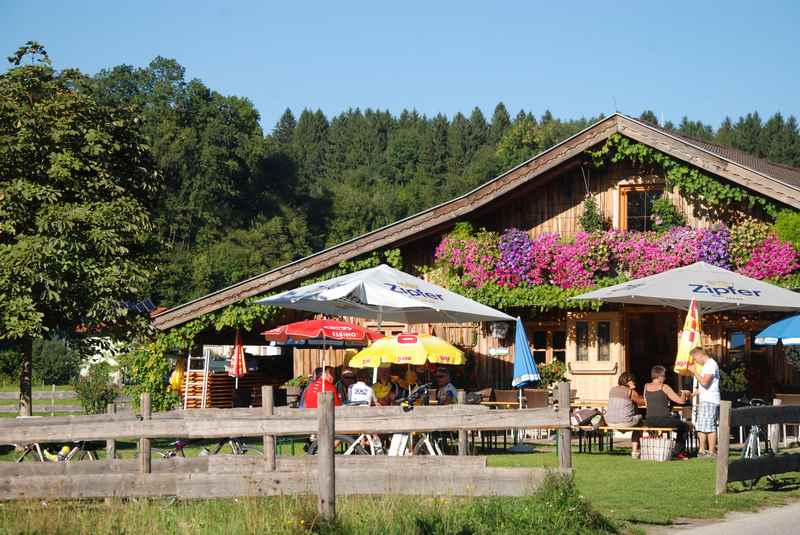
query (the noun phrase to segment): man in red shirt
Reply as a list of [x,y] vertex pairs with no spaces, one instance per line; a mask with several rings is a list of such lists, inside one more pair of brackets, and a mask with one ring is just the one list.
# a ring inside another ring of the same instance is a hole
[[[314,374],[315,380],[307,386],[304,392],[304,407],[307,409],[316,409],[318,406],[318,395],[322,390],[323,381],[322,372],[322,368],[317,368]],[[335,406],[341,406],[342,402],[336,391],[333,374],[331,368],[325,368],[324,387],[325,392],[333,392]]]

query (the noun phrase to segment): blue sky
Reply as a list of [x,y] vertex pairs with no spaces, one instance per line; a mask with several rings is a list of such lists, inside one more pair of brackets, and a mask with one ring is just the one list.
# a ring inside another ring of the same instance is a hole
[[489,116],[497,101],[504,101],[513,114],[521,108],[539,113],[549,108],[558,117],[578,117],[619,111],[637,115],[646,107],[677,123],[684,114],[717,126],[726,115],[734,117],[757,109],[761,114],[800,115],[800,83],[797,30],[800,25],[800,1],[652,2],[449,2],[430,0],[423,2],[202,2],[198,1],[78,2],[28,2],[0,0],[0,51],[5,57],[30,38],[45,44],[58,67],[77,67],[88,73],[123,63],[144,66],[156,55],[175,58],[186,68],[188,78],[198,78],[217,91],[249,98],[261,113],[263,126],[269,130],[285,109],[320,108],[330,116],[351,107],[388,109],[394,112],[413,107],[425,114],[468,112],[477,104]]

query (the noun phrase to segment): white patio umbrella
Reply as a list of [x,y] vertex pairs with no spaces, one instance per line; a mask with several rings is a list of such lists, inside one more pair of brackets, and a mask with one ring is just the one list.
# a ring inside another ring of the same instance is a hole
[[690,265],[628,282],[586,293],[572,298],[578,300],[596,300],[619,303],[669,306],[688,311],[693,297],[701,314],[728,310],[759,311],[800,311],[800,294],[765,282],[750,278],[704,262],[697,262]]
[[704,314],[728,310],[767,311],[800,311],[800,294],[763,281],[750,278],[704,262],[698,262],[690,265],[628,282],[582,294],[573,298],[577,300],[598,300],[606,302],[669,306],[688,311],[692,298],[696,299],[698,306]]
[[515,321],[512,316],[447,290],[436,285],[383,264],[378,266],[280,293],[257,301],[260,304],[333,315],[377,319],[379,329],[383,320],[410,324],[419,323],[455,323],[485,321]]

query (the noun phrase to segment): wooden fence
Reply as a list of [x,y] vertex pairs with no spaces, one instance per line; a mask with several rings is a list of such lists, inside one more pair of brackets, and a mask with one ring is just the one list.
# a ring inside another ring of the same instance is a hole
[[[758,407],[748,407],[733,409],[729,401],[721,401],[718,434],[718,453],[716,461],[716,494],[727,493],[727,483],[734,481],[745,481],[754,480],[764,476],[796,471],[800,470],[800,454],[778,454],[781,425],[786,424],[800,424],[800,406],[781,406],[781,399],[774,399],[774,406]],[[774,455],[766,455],[750,459],[738,459],[730,462],[730,434],[732,428],[751,425],[768,426],[768,439]]]
[[[76,392],[71,390],[57,390],[54,384],[50,390],[36,390],[32,392],[33,412],[50,412],[51,416],[56,412],[81,414],[84,412],[79,400]],[[20,395],[18,391],[10,391],[6,392],[0,392],[0,401],[15,401],[15,404],[0,404],[0,413],[18,413],[19,409],[19,397]],[[118,408],[127,408],[130,403],[130,399],[121,395],[114,401]],[[66,404],[56,404],[56,400],[74,400],[74,403]]]
[[[459,404],[440,407],[419,406],[406,413],[399,407],[334,407],[329,393],[322,398],[318,411],[272,407],[272,387],[263,387],[264,407],[249,409],[201,409],[150,414],[149,395],[142,396],[140,414],[123,413],[89,416],[41,417],[0,420],[0,443],[25,444],[107,440],[107,450],[114,452],[114,440],[138,439],[139,459],[51,463],[0,463],[0,500],[25,499],[90,498],[113,496],[176,496],[182,498],[206,498],[236,496],[258,496],[297,493],[319,494],[322,515],[333,515],[336,494],[522,495],[536,488],[548,472],[544,469],[488,468],[485,457],[467,457],[467,433],[471,431],[540,428],[558,429],[560,471],[571,472],[569,412],[556,407],[516,410],[496,410],[481,406]],[[334,435],[383,434],[435,431],[457,431],[459,456],[410,457],[334,456]],[[192,458],[151,459],[152,438],[220,439],[229,437],[260,437],[264,446],[264,456],[215,456]],[[292,458],[276,457],[276,436],[318,435],[318,454],[312,457]],[[559,407],[569,407],[569,383],[561,383]]]

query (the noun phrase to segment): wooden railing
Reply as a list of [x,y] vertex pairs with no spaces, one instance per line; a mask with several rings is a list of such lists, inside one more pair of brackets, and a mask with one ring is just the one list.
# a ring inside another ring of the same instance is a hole
[[[149,396],[143,394],[140,413],[13,419],[0,419],[0,443],[24,444],[87,441],[107,441],[107,451],[114,451],[115,440],[138,440],[138,461],[116,460],[55,463],[0,463],[0,500],[28,498],[44,499],[116,496],[175,496],[183,498],[307,493],[320,495],[320,512],[329,516],[337,494],[385,494],[520,495],[531,491],[543,480],[546,470],[487,468],[485,457],[467,457],[467,431],[539,428],[559,429],[560,471],[571,471],[569,415],[569,383],[562,383],[559,407],[513,410],[496,410],[481,406],[459,404],[439,407],[418,406],[407,412],[400,407],[336,407],[325,395],[318,411],[272,407],[272,387],[263,387],[264,407],[249,409],[199,409],[150,414]],[[346,457],[333,455],[335,435],[415,433],[453,430],[458,433],[459,457]],[[167,438],[220,439],[230,437],[260,437],[264,447],[264,456],[217,456],[194,458],[151,459],[151,440]],[[276,457],[276,437],[316,434],[320,450],[315,457],[297,458]],[[397,473],[409,474],[409,479],[398,480]]]
[[[778,474],[800,470],[800,454],[778,454],[781,424],[800,424],[800,406],[781,406],[781,399],[774,399],[774,406],[733,408],[730,401],[721,401],[718,434],[718,452],[716,462],[716,494],[726,493],[728,482],[754,480],[764,476]],[[768,426],[768,436],[773,455],[765,455],[755,458],[730,461],[730,434],[732,428],[753,425]]]

